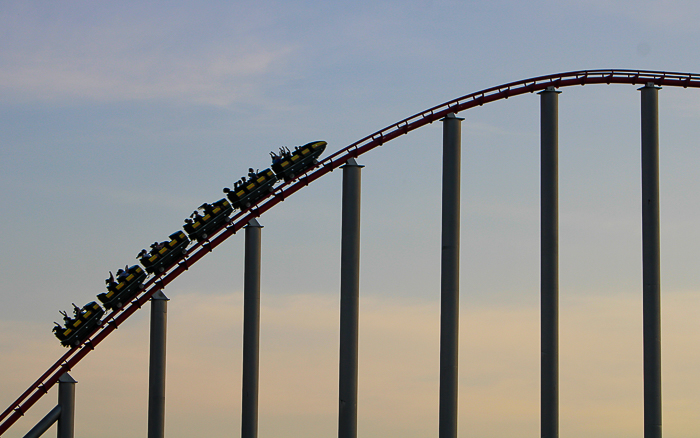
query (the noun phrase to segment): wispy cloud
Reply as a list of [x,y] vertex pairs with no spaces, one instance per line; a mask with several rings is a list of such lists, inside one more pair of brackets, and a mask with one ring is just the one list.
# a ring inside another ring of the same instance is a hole
[[[0,12],[0,22],[5,29],[0,60],[0,92],[7,97],[18,100],[61,100],[123,101],[165,99],[212,105],[224,105],[255,100],[263,79],[276,72],[284,71],[285,63],[294,52],[293,43],[248,37],[244,32],[237,33],[228,31],[216,39],[206,34],[202,23],[184,21],[187,12],[171,13],[149,18],[147,11],[135,10],[130,12],[144,14],[140,19],[131,18],[126,25],[122,10],[112,16],[104,7],[85,7],[71,16],[70,11],[57,10],[52,17],[28,6],[16,6]],[[24,22],[17,25],[18,15]]]
[[4,94],[32,100],[83,99],[102,101],[144,100],[159,99],[176,99],[195,103],[225,106],[237,102],[249,102],[255,100],[257,79],[275,68],[281,68],[283,62],[293,51],[288,47],[275,48],[262,48],[252,53],[235,52],[194,59],[163,60],[156,54],[135,59],[131,56],[107,62],[85,56],[72,56],[62,59],[48,53],[36,53],[35,57],[42,60],[16,63],[11,66],[4,66],[0,73],[0,79]]

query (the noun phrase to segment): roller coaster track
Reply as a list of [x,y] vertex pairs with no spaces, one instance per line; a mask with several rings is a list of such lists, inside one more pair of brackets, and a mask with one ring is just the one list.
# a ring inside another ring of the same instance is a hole
[[688,88],[700,88],[700,74],[653,71],[613,70],[590,70],[554,74],[509,83],[469,94],[428,109],[393,124],[359,140],[327,157],[295,180],[281,185],[246,211],[237,213],[205,242],[199,242],[189,249],[188,255],[170,270],[150,279],[135,298],[120,309],[113,311],[102,322],[81,344],[69,350],[59,359],[9,407],[0,416],[0,436],[13,424],[56,383],[61,375],[70,370],[123,322],[150,299],[153,294],[162,289],[200,259],[242,228],[251,220],[258,217],[299,190],[346,163],[351,158],[355,158],[387,142],[440,119],[451,113],[456,113],[491,102],[523,94],[544,90],[550,87],[558,88],[591,84],[620,84],[668,86]]

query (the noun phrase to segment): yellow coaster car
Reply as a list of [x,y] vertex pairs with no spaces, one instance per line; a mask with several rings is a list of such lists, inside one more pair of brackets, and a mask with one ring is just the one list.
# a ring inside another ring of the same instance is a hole
[[164,242],[153,248],[149,254],[139,259],[140,263],[144,266],[147,272],[151,274],[162,273],[180,260],[187,252],[187,247],[190,241],[183,231],[177,231],[169,236],[170,241]]
[[110,310],[119,309],[139,292],[143,286],[143,281],[147,278],[147,273],[138,265],[133,265],[126,271],[119,270],[116,281],[110,281],[107,286],[107,292],[97,295],[98,299],[103,303],[106,309]]
[[69,318],[64,311],[65,328],[57,323],[53,330],[54,333],[64,347],[73,347],[79,345],[92,331],[99,323],[105,311],[93,300],[81,309],[76,309],[74,318]]
[[199,211],[195,211],[189,220],[187,219],[183,228],[191,240],[203,240],[212,235],[227,221],[228,217],[233,210],[231,205],[226,199],[222,199],[212,204],[202,204],[198,209],[203,211],[204,215],[200,215]]
[[224,190],[233,208],[237,208],[243,210],[254,204],[262,197],[273,190],[273,186],[278,179],[272,170],[268,168],[258,173],[243,184],[233,190],[226,188]]
[[297,148],[294,152],[287,156],[273,162],[272,169],[279,179],[283,179],[286,182],[293,180],[297,176],[303,173],[318,162],[317,159],[325,149],[327,142],[323,141],[314,141]]

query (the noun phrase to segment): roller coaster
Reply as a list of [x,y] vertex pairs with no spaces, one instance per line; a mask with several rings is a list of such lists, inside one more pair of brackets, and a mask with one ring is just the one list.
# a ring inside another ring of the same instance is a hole
[[[228,188],[223,189],[230,201],[222,199],[211,204],[205,202],[185,220],[184,231],[178,231],[170,235],[168,241],[152,243],[150,252],[143,248],[137,257],[144,268],[137,265],[118,270],[116,280],[111,272],[107,281],[107,292],[99,294],[97,298],[104,304],[105,309],[115,311],[120,309],[144,287],[143,283],[149,274],[160,274],[180,261],[188,252],[187,248],[190,242],[206,240],[209,234],[221,227],[235,209],[245,210],[267,193],[273,191],[274,184],[279,181],[292,181],[296,174],[307,170],[318,163],[317,159],[325,149],[327,143],[323,141],[314,141],[302,146],[297,146],[293,153],[287,148],[280,148],[280,155],[270,152],[273,159],[272,168],[256,172],[250,167],[248,177],[243,177],[235,183],[233,191]],[[100,321],[104,311],[94,300],[81,308],[74,304],[74,317],[70,318],[66,312],[60,312],[64,319],[64,326],[56,322],[53,331],[63,346],[67,347],[80,345]]]
[[[243,227],[298,191],[355,158],[407,133],[456,113],[502,99],[545,90],[551,87],[557,88],[595,84],[621,84],[666,86],[688,88],[700,88],[700,75],[691,73],[625,70],[588,70],[561,73],[512,82],[465,95],[417,113],[364,137],[320,161],[316,161],[317,154],[305,165],[299,166],[292,160],[273,163],[272,171],[264,170],[232,190],[224,189],[228,197],[211,205],[220,207],[220,213],[210,214],[210,221],[203,218],[186,222],[184,228],[191,240],[187,239],[181,231],[171,235],[167,250],[161,253],[159,248],[144,255],[140,260],[148,274],[127,268],[128,273],[136,274],[136,278],[124,283],[124,288],[134,285],[126,295],[116,289],[121,282],[113,285],[99,298],[108,310],[104,319],[97,303],[93,302],[75,310],[75,318],[65,317],[66,326],[54,330],[62,344],[70,348],[0,415],[0,435],[7,431],[19,418],[53,387],[62,375],[74,367],[109,335],[152,297]],[[305,154],[293,154],[301,160]]]

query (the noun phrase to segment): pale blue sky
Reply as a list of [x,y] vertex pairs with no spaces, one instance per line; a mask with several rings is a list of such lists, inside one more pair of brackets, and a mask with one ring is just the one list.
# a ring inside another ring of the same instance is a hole
[[[142,247],[167,237],[197,205],[223,197],[221,190],[252,167],[268,166],[268,150],[322,139],[333,152],[387,125],[452,98],[513,80],[579,69],[617,68],[699,72],[700,3],[688,1],[588,1],[258,2],[57,2],[5,1],[0,4],[0,203],[5,204],[0,319],[0,404],[5,408],[64,351],[49,331],[60,310],[95,299],[108,272],[131,262]],[[641,286],[638,92],[631,86],[594,86],[564,89],[560,97],[560,248],[562,321],[561,430],[565,436],[633,437],[641,435]],[[536,436],[538,432],[539,376],[539,103],[537,95],[526,95],[463,112],[462,256],[461,437]],[[437,433],[440,156],[441,127],[436,123],[363,156],[362,300],[359,427],[364,437],[422,437]],[[335,434],[337,402],[337,318],[341,172],[334,172],[264,215],[260,436],[319,437]],[[665,429],[670,436],[691,437],[699,428],[700,391],[698,341],[700,234],[696,228],[700,122],[700,91],[669,89],[660,91],[662,260]],[[166,433],[173,438],[189,436],[206,425],[206,436],[228,436],[239,428],[242,236],[234,236],[164,292],[171,298]],[[78,436],[136,436],[145,434],[146,312],[139,312],[73,371],[78,384]],[[5,436],[20,437],[56,402],[51,394]],[[123,430],[102,427],[125,418],[101,408],[113,402],[133,420]],[[208,318],[206,328],[193,322]]]

